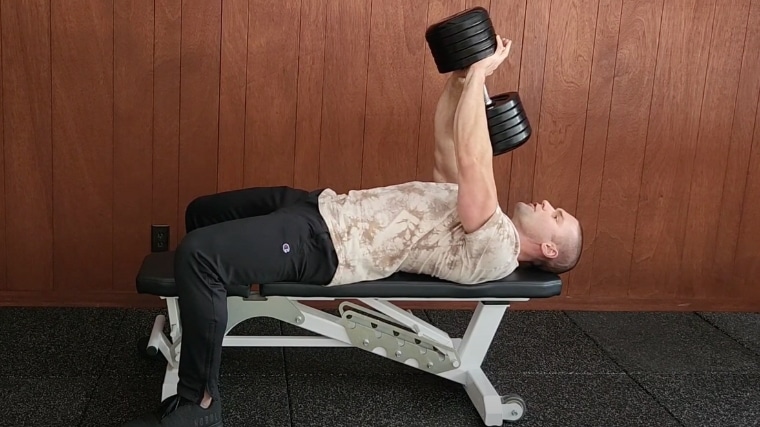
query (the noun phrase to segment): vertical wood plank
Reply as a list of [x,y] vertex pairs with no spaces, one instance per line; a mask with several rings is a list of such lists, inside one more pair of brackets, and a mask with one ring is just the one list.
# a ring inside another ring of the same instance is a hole
[[722,207],[721,200],[729,151],[727,147],[734,117],[750,4],[750,0],[735,0],[730,7],[715,7],[714,28],[721,29],[713,33],[709,54],[705,86],[699,125],[685,226],[684,241],[680,248],[681,269],[678,281],[677,295],[681,298],[706,297],[715,286],[710,273],[714,257],[718,230],[717,225]]
[[127,291],[134,289],[134,276],[143,258],[150,249],[150,237],[151,211],[147,207],[151,206],[152,200],[153,73],[154,11],[153,3],[142,0],[114,1],[114,180],[113,258],[114,289]]
[[178,219],[182,212],[178,208],[179,176],[180,65],[181,25],[181,0],[155,0],[154,45],[153,153],[153,180],[152,215],[153,223],[170,225],[170,247],[175,247],[181,234]]
[[285,0],[277,2],[258,0],[250,3],[249,16],[250,28],[248,42],[247,98],[246,117],[245,174],[245,186],[292,185],[294,176],[298,57],[298,41],[300,13],[300,0]]
[[[487,84],[488,91],[491,96],[506,92],[518,91],[519,85],[524,29],[526,14],[526,0],[503,0],[490,2],[490,16],[497,34],[512,41],[512,46],[508,58],[492,76]],[[512,163],[516,150],[503,155],[496,156],[493,163],[499,203],[506,213],[509,209],[510,186]]]
[[[0,89],[0,290],[5,290],[7,286],[7,278],[6,271],[7,261],[6,238],[6,214],[5,191],[5,173],[4,162],[5,164],[4,123],[5,119],[4,112],[4,102],[3,91]],[[3,21],[3,2],[0,1],[0,65],[4,61],[2,37]],[[4,86],[4,77],[2,72],[0,72],[0,87]]]
[[[434,118],[437,105],[449,74],[440,74],[437,69],[429,47],[425,41],[422,90],[420,110],[419,137],[417,151],[417,167],[415,179],[423,181],[433,181],[435,139],[435,123]],[[427,27],[436,23],[465,9],[465,0],[429,0],[425,28],[421,30],[423,34]]]
[[540,142],[539,130],[541,121],[541,114],[544,83],[545,65],[550,18],[551,0],[532,0],[526,2],[526,6],[519,83],[519,92],[526,114],[530,121],[533,133],[529,141],[517,150],[512,153],[510,185],[508,207],[511,208],[517,201],[529,201],[533,199],[533,181],[537,147]]
[[611,144],[605,153],[602,183],[598,208],[598,221],[592,262],[594,271],[590,291],[591,295],[610,296],[624,296],[627,288],[633,245],[641,170],[643,162],[659,39],[663,0],[623,2],[611,102],[607,141]]
[[745,194],[735,260],[735,269],[739,271],[740,284],[733,287],[735,292],[732,296],[747,298],[755,298],[760,296],[760,291],[757,286],[757,279],[760,274],[760,249],[757,244],[757,239],[760,234],[760,220],[758,216],[760,209],[760,167],[760,104],[756,107],[757,113],[754,124],[754,134],[746,181]]
[[622,6],[623,0],[600,0],[598,14],[590,83],[581,165],[576,216],[583,227],[583,251],[581,259],[575,269],[569,273],[568,295],[587,295],[590,290],[593,272],[594,244],[597,227],[602,178],[604,167],[605,153],[608,148],[608,128],[610,117],[613,83],[616,63]]
[[710,276],[712,295],[740,295],[742,282],[745,278],[747,283],[753,283],[754,279],[750,277],[743,277],[743,272],[734,262],[737,255],[737,244],[740,238],[743,206],[746,201],[745,194],[753,137],[759,122],[755,119],[760,95],[760,0],[753,0],[749,10],[736,105],[730,137],[730,142],[720,205],[720,215],[717,227],[718,232],[715,248],[715,255]]
[[113,2],[100,0],[51,0],[52,137],[53,141],[54,283],[56,289],[108,289],[112,284],[113,203]]
[[689,0],[678,2],[666,1],[663,12],[661,41],[658,54],[652,103],[640,189],[629,291],[629,295],[636,297],[669,296],[675,295],[679,280],[680,253],[684,238],[686,213],[705,79],[715,4],[715,0]]
[[221,64],[220,89],[218,182],[217,191],[225,191],[241,188],[244,184],[244,162],[245,142],[247,66],[248,50],[248,8],[249,4],[247,0],[226,0],[222,4]]
[[196,197],[215,192],[217,187],[217,165],[218,157],[220,53],[221,2],[204,0],[183,0],[182,6],[181,41],[179,163],[179,209],[178,222],[180,229],[184,231],[185,223],[184,212],[188,204]]
[[370,32],[364,140],[361,183],[362,188],[377,187],[415,180],[416,173],[424,54],[426,47],[423,28],[426,22],[427,4],[421,1],[411,2],[404,0],[382,0],[373,3]]
[[319,187],[330,187],[339,192],[360,188],[365,110],[370,17],[372,2],[368,1],[338,0],[328,0],[326,12],[326,25],[323,93],[319,183]]
[[51,118],[50,18],[50,2],[45,0],[21,1],[2,1],[2,81],[4,137],[4,170],[6,178],[4,184],[4,246],[7,250],[2,262],[7,262],[4,278],[5,288],[15,290],[46,290],[51,288],[53,271],[53,201]]
[[322,111],[325,50],[325,29],[327,0],[301,1],[299,40],[298,82],[294,163],[294,187],[304,189],[315,189],[319,185]]
[[576,203],[583,141],[585,129],[588,94],[595,35],[597,0],[574,0],[552,3],[549,32],[540,126],[537,130],[540,142],[537,146],[533,195],[535,200],[547,199],[555,206],[574,212]]

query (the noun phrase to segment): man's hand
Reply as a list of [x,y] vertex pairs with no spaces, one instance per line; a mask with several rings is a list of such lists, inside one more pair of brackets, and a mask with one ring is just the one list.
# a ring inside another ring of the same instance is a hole
[[508,58],[512,45],[512,41],[497,35],[497,45],[494,54],[479,61],[469,67],[476,70],[482,71],[485,76],[489,76]]

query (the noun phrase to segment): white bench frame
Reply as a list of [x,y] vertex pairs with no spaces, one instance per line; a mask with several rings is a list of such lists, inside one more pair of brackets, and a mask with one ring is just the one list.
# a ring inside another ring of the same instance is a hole
[[[463,385],[486,426],[501,426],[504,421],[518,421],[526,411],[525,401],[517,395],[500,396],[483,371],[481,366],[510,302],[528,300],[528,298],[458,299],[436,298],[380,298],[266,297],[254,294],[248,298],[228,297],[228,322],[222,347],[356,347],[427,372]],[[182,334],[178,301],[176,297],[160,297],[167,302],[169,336],[164,333],[167,319],[163,314],[156,317],[147,346],[151,351],[160,351],[168,361],[162,389],[162,400],[176,393]],[[390,301],[470,301],[478,303],[463,338],[452,338],[445,332],[395,305]],[[227,336],[235,326],[246,320],[257,317],[269,317],[283,321],[320,335],[318,336]],[[345,299],[358,300],[369,308],[345,301],[340,304],[340,317],[303,304],[298,301],[339,300]]]

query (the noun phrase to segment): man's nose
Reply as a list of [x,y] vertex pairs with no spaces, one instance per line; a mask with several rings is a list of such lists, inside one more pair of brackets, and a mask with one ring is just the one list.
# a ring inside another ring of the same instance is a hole
[[548,209],[552,210],[553,208],[553,206],[546,200],[544,200],[541,202],[543,210],[544,209]]

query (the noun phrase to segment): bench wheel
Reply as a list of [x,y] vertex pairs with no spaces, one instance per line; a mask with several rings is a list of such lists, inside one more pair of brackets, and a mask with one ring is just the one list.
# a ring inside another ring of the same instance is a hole
[[509,394],[501,397],[502,407],[503,408],[504,420],[510,422],[514,422],[520,420],[524,415],[526,411],[526,404],[523,398],[515,394]]

